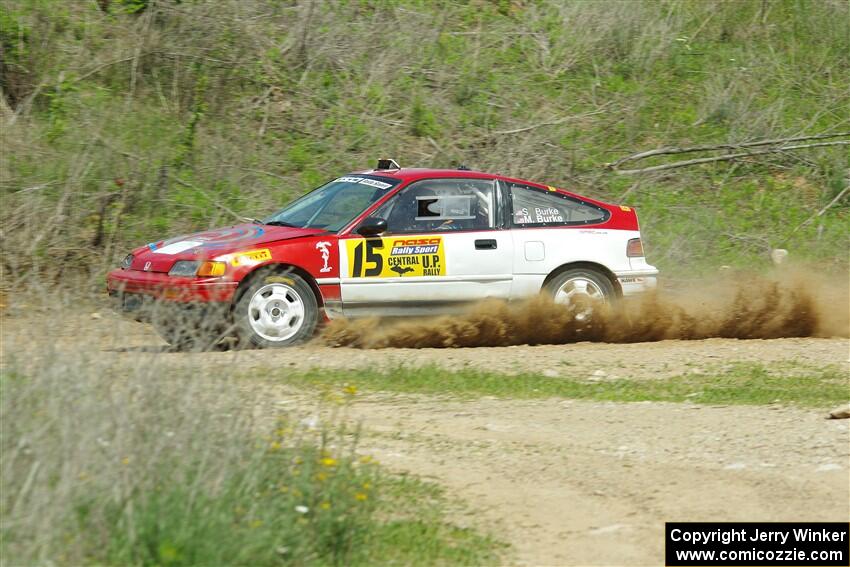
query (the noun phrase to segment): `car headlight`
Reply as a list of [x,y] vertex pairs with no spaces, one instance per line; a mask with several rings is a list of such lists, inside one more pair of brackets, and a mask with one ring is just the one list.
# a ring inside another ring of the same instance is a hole
[[188,277],[194,277],[197,273],[198,269],[201,265],[201,261],[176,261],[168,273],[169,276]]
[[120,268],[125,270],[130,268],[132,264],[134,259],[134,255],[132,254],[130,254],[126,255],[121,262]]

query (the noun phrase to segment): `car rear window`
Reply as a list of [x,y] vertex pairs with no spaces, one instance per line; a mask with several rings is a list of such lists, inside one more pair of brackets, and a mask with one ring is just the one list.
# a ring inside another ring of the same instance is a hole
[[512,204],[512,225],[520,227],[574,225],[598,224],[606,221],[610,216],[610,212],[603,208],[568,196],[554,191],[549,191],[525,185],[508,183]]

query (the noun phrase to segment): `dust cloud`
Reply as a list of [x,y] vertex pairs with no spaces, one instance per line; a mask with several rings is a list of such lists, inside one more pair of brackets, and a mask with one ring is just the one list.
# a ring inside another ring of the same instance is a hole
[[628,343],[667,340],[695,340],[711,338],[768,339],[788,337],[850,337],[850,296],[847,277],[829,278],[797,270],[768,275],[718,274],[717,280],[662,290],[609,305],[597,305],[590,319],[581,320],[575,307],[554,304],[548,297],[541,296],[515,303],[492,300],[477,304],[463,314],[404,321],[369,319],[334,321],[323,331],[322,340],[329,345],[370,349],[387,348],[433,348],[561,344],[585,341],[616,343]]

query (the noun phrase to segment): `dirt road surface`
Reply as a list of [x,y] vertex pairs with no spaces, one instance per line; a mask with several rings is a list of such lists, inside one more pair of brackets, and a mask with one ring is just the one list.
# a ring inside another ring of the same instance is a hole
[[[458,504],[452,520],[490,533],[513,546],[505,562],[529,565],[647,565],[662,563],[664,521],[846,521],[850,515],[850,420],[825,420],[829,408],[803,409],[774,406],[701,406],[666,403],[609,403],[553,399],[537,400],[474,399],[375,393],[359,395],[349,412],[365,426],[361,449],[392,469],[439,483]],[[246,380],[245,388],[263,388],[272,404],[310,418],[316,411],[315,394],[264,378],[264,369],[388,367],[433,363],[449,369],[471,367],[505,372],[542,371],[579,378],[603,369],[609,377],[654,379],[741,361],[848,365],[848,339],[814,339],[669,341],[626,345],[591,344],[467,349],[394,349],[367,351],[311,345],[278,351],[163,353],[163,343],[145,326],[104,314],[84,313],[52,322],[47,343],[41,320],[19,316],[3,318],[4,360],[40,356],[49,351],[67,354],[85,351],[121,364],[147,364],[154,360],[176,368],[213,366],[257,370],[255,379]]]
[[[364,450],[389,467],[435,481],[468,505],[468,515],[459,521],[487,531],[512,544],[514,555],[508,561],[528,565],[655,565],[663,563],[664,521],[846,521],[850,516],[850,491],[848,487],[848,421],[824,421],[822,412],[782,408],[712,407],[656,403],[615,404],[559,400],[525,401],[485,399],[464,402],[424,397],[373,395],[357,401],[353,414],[364,422]],[[280,400],[291,399],[281,390]]]
[[81,348],[116,360],[144,362],[155,357],[161,364],[236,366],[242,369],[279,369],[306,370],[314,368],[345,369],[369,369],[432,364],[451,370],[470,368],[507,374],[544,372],[548,375],[598,379],[599,369],[609,378],[651,379],[676,376],[739,362],[782,363],[802,363],[810,366],[839,365],[850,372],[850,341],[846,338],[792,338],[765,340],[710,339],[691,341],[672,340],[631,344],[579,343],[556,345],[434,349],[391,348],[376,350],[326,347],[318,340],[306,345],[276,350],[243,350],[219,352],[183,353],[167,352],[166,344],[157,336],[149,325],[129,321],[106,311],[94,311],[85,313],[71,313],[50,320],[48,328],[43,317],[6,314],[2,327],[6,355],[47,348],[62,352],[79,352]]

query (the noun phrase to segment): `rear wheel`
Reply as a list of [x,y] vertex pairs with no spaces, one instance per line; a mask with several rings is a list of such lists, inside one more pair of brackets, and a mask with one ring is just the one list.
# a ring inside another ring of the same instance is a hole
[[608,277],[598,271],[588,268],[572,268],[564,271],[553,278],[546,286],[545,291],[551,295],[555,303],[568,306],[574,313],[577,321],[583,321],[588,320],[592,317],[594,309],[601,304],[610,303],[617,295],[613,284]]
[[233,314],[236,333],[241,343],[263,348],[287,346],[305,341],[312,336],[317,324],[319,311],[316,298],[309,284],[301,277],[295,274],[280,275],[276,274],[267,274],[256,279],[241,296],[236,305]]

